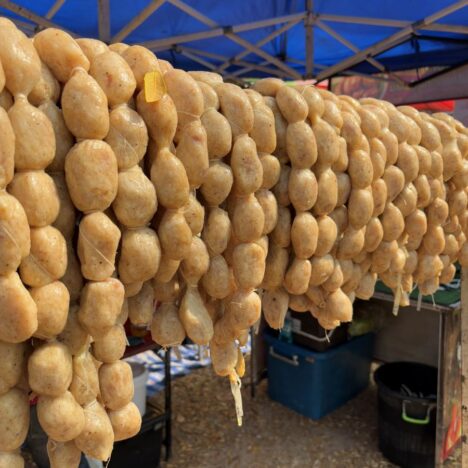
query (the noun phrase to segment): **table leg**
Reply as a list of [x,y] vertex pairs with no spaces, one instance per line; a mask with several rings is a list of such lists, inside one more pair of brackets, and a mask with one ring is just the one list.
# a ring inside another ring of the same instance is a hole
[[462,268],[461,285],[461,350],[462,372],[462,466],[468,466],[468,384],[468,267]]
[[171,380],[171,348],[167,348],[165,352],[165,412],[166,416],[165,427],[165,440],[166,452],[165,457],[166,461],[170,460],[172,448],[172,421]]
[[256,374],[256,353],[255,334],[254,327],[251,327],[250,330],[251,352],[250,361],[250,384],[251,388],[250,389],[251,397],[254,398],[256,394],[257,375]]

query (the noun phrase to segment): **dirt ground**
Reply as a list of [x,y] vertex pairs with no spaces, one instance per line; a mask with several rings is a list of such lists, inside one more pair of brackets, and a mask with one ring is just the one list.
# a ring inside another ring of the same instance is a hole
[[248,388],[243,388],[244,423],[241,428],[237,427],[234,407],[228,381],[215,376],[210,368],[196,370],[189,376],[176,380],[173,384],[173,455],[168,463],[162,463],[163,468],[194,467],[241,467],[258,468],[281,467],[360,467],[389,467],[394,466],[383,458],[377,447],[377,404],[376,388],[372,386],[347,404],[319,421],[310,420],[269,399],[267,392],[267,380],[262,381],[258,386],[256,398],[252,399]]
[[[242,428],[237,426],[234,405],[230,390],[229,382],[214,375],[210,367],[196,370],[187,376],[174,380],[172,393],[173,405],[173,439],[172,456],[169,462],[161,462],[161,468],[223,468],[227,467],[244,468],[295,468],[348,468],[393,467],[377,449],[377,396],[375,386],[371,383],[368,389],[342,407],[319,421],[310,420],[269,399],[267,392],[267,381],[263,380],[257,387],[256,397],[252,400],[248,386],[243,387],[244,420]],[[26,453],[26,468],[32,468],[36,466],[31,460],[30,455]],[[153,400],[159,406],[162,402],[163,393],[159,393]],[[455,460],[447,465],[454,468],[462,466],[460,462]]]

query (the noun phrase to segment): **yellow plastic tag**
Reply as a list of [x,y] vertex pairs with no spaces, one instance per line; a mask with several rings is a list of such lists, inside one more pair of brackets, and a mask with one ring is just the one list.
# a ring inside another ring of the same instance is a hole
[[167,91],[165,82],[163,76],[160,71],[152,71],[145,74],[144,79],[145,96],[146,102],[155,102],[161,99]]

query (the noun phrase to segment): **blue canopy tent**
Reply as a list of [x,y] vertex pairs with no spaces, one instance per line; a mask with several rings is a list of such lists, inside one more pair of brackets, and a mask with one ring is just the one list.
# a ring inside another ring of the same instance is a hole
[[403,81],[394,71],[424,67],[438,67],[437,74],[466,64],[468,56],[468,0],[382,0],[378,1],[358,0],[238,0],[233,2],[215,0],[0,0],[0,15],[11,17],[28,35],[45,27],[61,27],[77,36],[95,37],[108,42],[122,42],[142,44],[154,51],[159,57],[169,60],[176,66],[187,70],[196,69],[218,71],[231,78],[277,76],[286,79],[314,78],[320,81],[338,75],[385,73],[385,79]]

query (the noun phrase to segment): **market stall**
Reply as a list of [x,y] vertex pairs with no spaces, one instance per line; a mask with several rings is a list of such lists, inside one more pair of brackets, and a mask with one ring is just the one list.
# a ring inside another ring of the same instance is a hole
[[[19,451],[28,431],[30,401],[37,402],[38,422],[48,437],[47,449],[52,466],[77,466],[82,454],[105,462],[118,444],[139,434],[146,424],[134,400],[133,373],[125,358],[130,335],[145,337],[139,352],[152,346],[150,339],[166,350],[166,446],[170,454],[170,349],[188,340],[200,346],[209,345],[213,370],[229,382],[237,423],[242,424],[241,380],[246,368],[242,347],[262,316],[272,329],[282,329],[288,310],[311,315],[324,331],[352,321],[354,301],[371,299],[379,279],[389,288],[392,313],[410,305],[414,286],[426,297],[454,278],[457,263],[468,265],[467,157],[468,132],[462,122],[444,113],[431,114],[370,97],[356,99],[302,82],[287,84],[279,78],[315,78],[319,82],[343,74],[379,73],[370,77],[415,88],[419,83],[404,81],[398,73],[409,50],[417,49],[411,68],[427,65],[454,68],[465,58],[463,16],[467,2],[424,2],[425,12],[405,12],[405,19],[370,19],[314,9],[311,1],[297,11],[263,10],[261,19],[222,27],[220,3],[207,2],[197,9],[178,0],[154,1],[137,11],[134,4],[110,11],[108,1],[93,2],[94,13],[75,20],[84,3],[58,1],[51,4],[1,0],[0,5],[13,21],[0,17],[0,342],[4,365],[0,367],[0,462],[8,466],[23,466]],[[364,386],[370,370],[370,337],[353,339],[329,355],[345,361],[348,351],[359,356],[353,369],[343,366],[329,379],[337,390],[327,400],[349,399]],[[321,376],[332,375],[324,357],[299,351],[288,358],[286,345],[270,342],[270,356],[301,370],[301,362],[321,362]],[[373,24],[360,47],[325,23]],[[441,346],[453,360],[450,326],[459,327],[456,313],[445,312],[441,328]],[[232,83],[248,72],[249,76],[277,76],[257,80],[248,89]],[[333,39],[335,49],[313,48],[322,33]],[[444,365],[439,365],[439,399],[447,389]],[[213,53],[205,40],[220,40],[226,55]],[[319,418],[337,406],[326,403],[310,416]],[[406,412],[403,401],[403,422],[424,424]],[[426,74],[424,84],[443,75],[444,71]],[[435,37],[420,39],[416,32],[430,29]],[[151,23],[162,20],[170,30],[154,29]],[[377,40],[382,28],[399,29]],[[97,33],[102,40],[75,37]],[[439,402],[440,421],[448,409]],[[343,57],[337,45],[352,52]],[[231,8],[231,21],[241,12]],[[304,384],[313,381],[304,371]],[[184,19],[174,21],[174,10]]]

